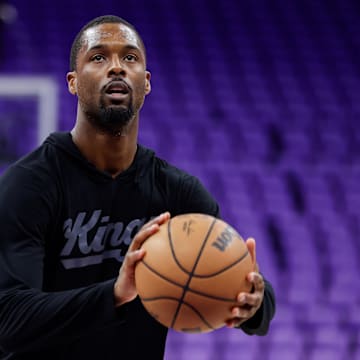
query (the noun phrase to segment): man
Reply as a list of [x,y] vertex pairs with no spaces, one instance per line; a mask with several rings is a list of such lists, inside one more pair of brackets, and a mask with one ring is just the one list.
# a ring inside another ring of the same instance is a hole
[[[71,70],[67,75],[69,91],[78,97],[77,121],[71,133],[52,133],[43,145],[10,167],[0,180],[0,345],[5,359],[159,359],[163,357],[167,330],[153,319],[143,308],[137,294],[134,279],[135,264],[145,255],[140,245],[172,216],[190,212],[200,212],[220,217],[217,204],[196,178],[181,171],[155,156],[153,152],[137,144],[139,113],[145,97],[150,91],[150,74],[146,69],[146,57],[144,44],[134,27],[122,19],[114,16],[104,16],[93,20],[82,29],[75,39],[71,50],[70,63]],[[228,320],[228,327],[241,327],[246,333],[262,335],[266,333],[275,308],[273,290],[258,272],[251,272],[248,279],[253,283],[253,293],[239,294],[239,306],[232,309],[232,318]],[[255,241],[251,239],[246,243],[255,260]]]

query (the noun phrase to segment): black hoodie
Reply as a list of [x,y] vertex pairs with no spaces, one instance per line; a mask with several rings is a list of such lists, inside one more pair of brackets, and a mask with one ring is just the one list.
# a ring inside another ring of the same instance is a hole
[[[143,308],[138,298],[116,309],[114,305],[113,286],[131,239],[141,226],[152,217],[169,210],[173,217],[181,213],[198,212],[220,217],[218,205],[197,179],[157,158],[152,151],[139,145],[133,164],[129,168],[114,179],[108,174],[98,170],[84,158],[73,142],[70,133],[54,133],[47,138],[43,145],[11,166],[0,178],[0,359],[7,359],[159,359],[163,358],[167,329],[155,321]],[[265,335],[274,312],[274,293],[267,281],[263,305],[255,316],[241,327],[248,334]]]

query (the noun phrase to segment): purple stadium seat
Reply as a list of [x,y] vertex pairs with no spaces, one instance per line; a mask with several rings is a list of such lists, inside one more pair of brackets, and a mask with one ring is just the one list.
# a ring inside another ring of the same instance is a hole
[[[311,360],[348,360],[352,359],[348,355],[347,351],[342,349],[331,347],[316,346],[309,354],[308,354],[306,359]],[[354,360],[358,360],[355,357]]]
[[262,343],[264,339],[247,335],[238,330],[225,328],[218,331],[224,336],[222,337],[223,345],[221,351],[219,354],[218,359],[225,360],[235,360],[241,358],[252,360],[257,360],[260,354],[259,350],[263,347]]
[[331,328],[333,327],[336,329],[345,320],[346,316],[346,310],[341,305],[337,305],[326,302],[315,302],[311,303],[304,309],[301,321],[314,328],[319,327],[323,330],[327,327]]
[[333,351],[337,353],[343,353],[348,349],[349,340],[346,335],[341,326],[334,325],[330,325],[326,324],[327,325],[317,325],[312,331],[312,335],[310,341],[311,345],[315,348],[318,347],[327,349],[327,352]]
[[[267,360],[302,360],[304,359],[302,355],[302,349],[300,348],[294,348],[292,345],[274,344],[264,353],[268,355],[266,356],[265,354]],[[259,360],[261,359],[259,356]]]
[[170,331],[167,341],[165,359],[171,360],[174,359],[178,360],[195,359],[207,359],[213,348],[212,339],[212,334],[186,334]]

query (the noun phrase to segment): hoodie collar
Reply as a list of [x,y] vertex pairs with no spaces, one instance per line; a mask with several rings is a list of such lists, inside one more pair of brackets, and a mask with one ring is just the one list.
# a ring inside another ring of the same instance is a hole
[[104,179],[111,180],[125,180],[130,178],[134,179],[135,183],[139,182],[141,177],[145,175],[150,164],[155,155],[153,151],[138,144],[134,160],[130,167],[113,179],[111,175],[98,169],[85,158],[73,141],[72,136],[70,132],[54,132],[48,136],[44,143],[54,146],[66,154],[79,164],[78,165],[86,169],[93,176]]

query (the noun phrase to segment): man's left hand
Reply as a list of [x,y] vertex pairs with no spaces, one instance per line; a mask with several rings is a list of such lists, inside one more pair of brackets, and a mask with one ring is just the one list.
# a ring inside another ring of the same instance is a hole
[[264,296],[264,290],[265,286],[263,278],[261,274],[257,272],[252,272],[248,274],[247,278],[249,282],[253,284],[253,289],[252,293],[240,292],[237,298],[238,304],[239,305],[232,308],[232,313],[233,317],[225,322],[228,327],[237,327],[254,316],[257,311],[260,307],[262,303]]

